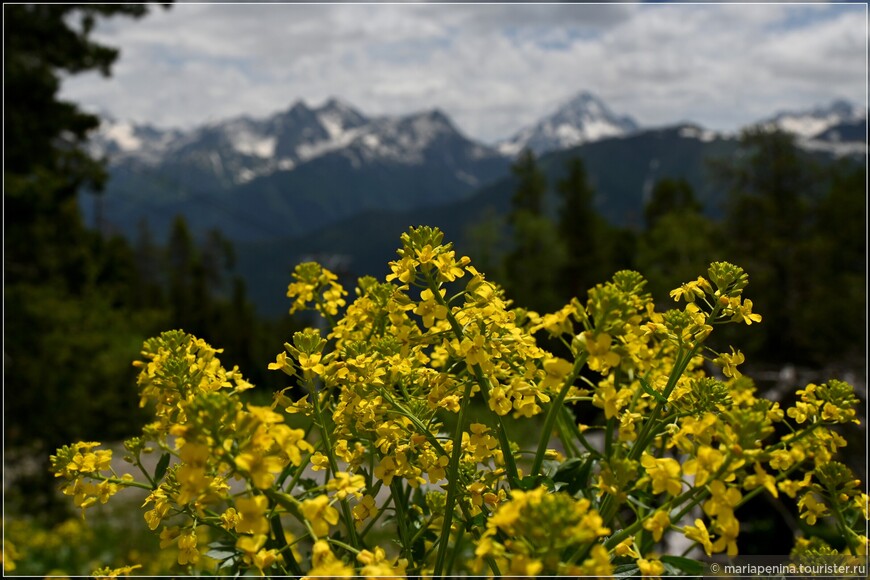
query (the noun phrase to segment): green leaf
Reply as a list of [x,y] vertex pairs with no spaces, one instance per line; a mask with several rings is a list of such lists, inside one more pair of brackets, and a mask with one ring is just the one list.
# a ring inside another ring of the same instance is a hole
[[162,455],[156,466],[154,477],[154,485],[155,489],[162,480],[167,470],[169,464],[170,458],[170,454],[167,452],[162,454]]
[[485,527],[486,522],[486,518],[485,514],[481,512],[475,516],[469,519],[465,522],[465,526],[467,531],[471,532],[473,528],[477,527],[481,528]]
[[664,555],[659,559],[664,563],[669,565],[692,576],[703,575],[706,570],[706,566],[704,563],[684,557],[668,555]]
[[587,453],[583,458],[571,458],[562,463],[553,476],[553,482],[564,483],[563,489],[572,495],[587,487],[588,480],[592,465],[592,457]]
[[212,549],[204,553],[206,557],[216,560],[221,561],[229,559],[237,555],[237,552],[226,549]]
[[539,476],[525,476],[517,482],[517,486],[520,490],[527,491],[534,489],[540,486],[545,486],[550,490],[554,490],[554,481],[548,477],[537,475]]
[[636,563],[630,563],[628,564],[624,564],[618,565],[613,568],[613,578],[626,578],[631,577],[638,576],[640,571]]

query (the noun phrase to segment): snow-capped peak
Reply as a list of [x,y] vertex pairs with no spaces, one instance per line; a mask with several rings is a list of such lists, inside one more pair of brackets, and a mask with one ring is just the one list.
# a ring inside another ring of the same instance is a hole
[[826,106],[819,106],[805,111],[787,111],[778,113],[763,124],[770,127],[775,127],[803,138],[811,138],[839,124],[856,122],[866,118],[866,111],[844,100],[837,100]]
[[160,158],[172,141],[178,138],[180,132],[174,129],[164,130],[147,125],[139,125],[128,120],[119,120],[107,114],[102,114],[100,127],[91,137],[89,146],[92,153],[100,157],[106,156],[111,159],[128,158],[135,158],[148,162],[153,162]]
[[638,127],[637,123],[629,117],[615,115],[604,102],[591,93],[585,91],[578,94],[536,124],[523,129],[511,138],[498,144],[499,151],[506,155],[514,156],[526,147],[539,155],[548,151],[562,149],[605,138],[625,135],[637,131]]
[[366,118],[359,112],[349,105],[335,98],[330,98],[320,107],[314,111],[314,113],[321,125],[327,132],[330,140],[334,141],[341,140],[343,134],[362,125],[366,122]]
[[358,129],[352,141],[352,148],[365,159],[387,159],[394,162],[410,164],[421,162],[427,149],[436,141],[442,137],[461,136],[449,119],[442,111],[437,109],[399,117],[384,117],[377,119]]

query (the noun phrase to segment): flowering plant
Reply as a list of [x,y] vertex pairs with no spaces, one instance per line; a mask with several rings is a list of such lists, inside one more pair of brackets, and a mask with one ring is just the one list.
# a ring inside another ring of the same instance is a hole
[[[847,555],[867,555],[867,498],[851,471],[833,457],[846,442],[833,427],[855,421],[856,398],[850,385],[836,380],[803,388],[790,409],[760,397],[738,368],[745,358],[740,351],[714,352],[706,341],[718,325],[760,323],[751,301],[742,297],[749,278],[741,268],[725,262],[712,263],[707,274],[670,293],[682,307],[658,313],[638,273],[623,270],[590,291],[585,305],[575,299],[558,311],[544,315],[510,306],[501,289],[455,252],[436,228],[418,227],[407,232],[386,281],[360,278],[352,304],[334,274],[314,262],[298,265],[288,290],[292,311],[315,309],[329,328],[298,331],[269,368],[286,373],[292,383],[267,407],[244,404],[239,394],[252,387],[235,368],[227,371],[218,360],[219,350],[181,331],[170,331],[145,342],[138,380],[142,404],[154,408],[155,420],[125,444],[126,459],[141,475],[117,474],[111,465],[111,451],[86,441],[61,448],[50,460],[64,490],[83,511],[128,486],[147,490],[144,519],[166,548],[175,548],[181,569],[233,574],[389,577],[463,574],[524,575],[698,574],[703,568],[694,560],[664,553],[668,540],[680,535],[707,554],[736,555],[740,523],[734,512],[757,493],[792,497],[809,527],[830,520],[844,539]],[[832,549],[816,538],[796,542],[805,553],[829,554]],[[579,424],[573,409],[590,405],[602,411],[591,424]],[[538,437],[531,445],[512,434],[523,421],[535,426]],[[143,453],[162,454],[154,470],[144,468]],[[563,350],[561,357],[539,346],[548,337]]]

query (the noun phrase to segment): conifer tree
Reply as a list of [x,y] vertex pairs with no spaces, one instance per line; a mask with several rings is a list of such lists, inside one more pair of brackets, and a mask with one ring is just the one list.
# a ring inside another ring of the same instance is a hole
[[669,303],[668,291],[689,280],[701,269],[711,262],[727,258],[721,244],[719,227],[702,213],[702,206],[697,200],[690,184],[682,179],[663,178],[654,185],[651,196],[644,209],[647,228],[640,236],[636,258],[637,268],[647,276],[651,293],[660,303]]
[[730,190],[724,227],[732,260],[743,264],[755,281],[757,311],[765,313],[764,331],[757,334],[771,360],[790,361],[801,356],[797,349],[799,341],[795,324],[800,309],[808,307],[806,290],[814,284],[815,275],[801,258],[801,249],[809,233],[813,205],[820,196],[818,168],[809,156],[798,149],[793,136],[780,131],[768,131],[761,128],[751,128],[741,134],[741,155],[735,162],[717,167],[719,177]]
[[517,183],[509,219],[513,232],[513,248],[505,259],[506,286],[509,297],[519,303],[531,308],[544,311],[555,308],[559,302],[557,287],[558,276],[564,260],[564,247],[551,220],[545,216],[544,211],[547,188],[546,178],[532,152],[525,150],[511,169]]
[[587,173],[582,159],[575,157],[567,160],[565,177],[558,182],[557,189],[562,201],[558,222],[558,230],[566,250],[565,261],[560,274],[560,289],[563,300],[573,297],[584,298],[587,290],[596,284],[604,280],[607,274],[605,269],[609,266],[606,255],[607,233],[607,226],[596,212],[593,205],[595,193],[588,181]]

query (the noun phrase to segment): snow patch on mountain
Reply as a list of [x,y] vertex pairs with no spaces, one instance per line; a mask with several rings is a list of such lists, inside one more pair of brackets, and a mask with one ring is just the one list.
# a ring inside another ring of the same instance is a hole
[[777,128],[807,139],[811,138],[838,124],[854,122],[866,119],[867,111],[843,100],[837,100],[826,106],[816,107],[810,110],[781,112],[763,122],[763,125],[772,128]]
[[866,132],[867,110],[842,100],[837,100],[826,106],[820,106],[809,110],[781,112],[761,123],[762,127],[769,129],[778,129],[795,135],[798,145],[806,150],[826,152],[836,156],[862,155],[867,152]]
[[232,143],[235,150],[244,155],[254,156],[264,158],[269,158],[273,157],[277,142],[277,138],[273,136],[258,135],[250,132],[242,132],[232,136]]
[[136,136],[134,126],[128,122],[120,122],[111,125],[106,129],[105,134],[106,138],[116,144],[121,151],[126,152],[136,151],[142,147],[142,141]]
[[710,142],[720,137],[718,133],[714,131],[706,129],[696,125],[687,125],[680,128],[678,133],[680,137],[687,138],[697,139],[703,142]]
[[134,159],[147,164],[153,164],[159,162],[172,141],[178,138],[179,132],[175,130],[164,131],[147,125],[137,125],[128,121],[117,120],[108,115],[104,115],[99,128],[89,141],[88,147],[90,153],[98,157],[107,157],[111,160],[120,159]]
[[582,92],[534,125],[525,128],[509,139],[497,144],[498,149],[503,155],[514,156],[524,149],[531,149],[534,153],[539,155],[548,151],[564,149],[606,138],[622,136],[636,132],[638,128],[637,123],[629,117],[616,115],[597,97],[587,92]]
[[328,153],[348,146],[360,133],[360,129],[339,130],[337,125],[331,125],[330,139],[313,141],[309,143],[300,144],[295,151],[297,158],[301,161],[307,161]]

